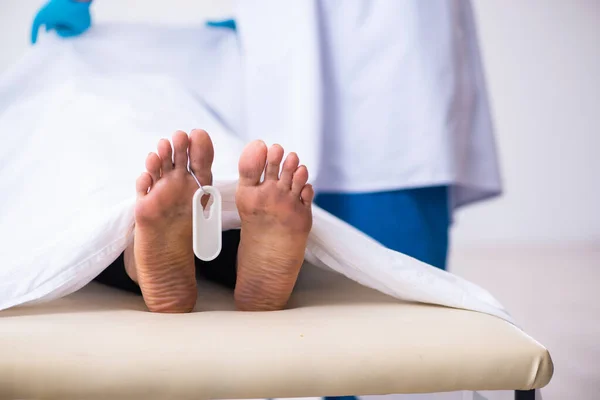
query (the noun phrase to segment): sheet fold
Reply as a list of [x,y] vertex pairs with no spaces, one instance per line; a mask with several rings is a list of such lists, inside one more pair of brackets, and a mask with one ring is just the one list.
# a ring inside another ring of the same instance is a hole
[[[47,38],[0,80],[0,128],[3,144],[0,148],[0,234],[2,241],[0,276],[0,310],[30,302],[46,301],[67,295],[86,285],[115,259],[133,239],[134,181],[142,170],[147,153],[154,150],[159,139],[177,130],[206,129],[211,135],[215,148],[214,179],[223,196],[224,230],[241,226],[234,202],[237,162],[244,144],[230,129],[236,124],[222,118],[216,105],[235,97],[234,93],[215,95],[215,82],[223,82],[223,91],[231,87],[230,80],[235,80],[235,68],[229,65],[237,52],[236,39],[199,28],[181,29],[131,26],[94,30],[73,42]],[[490,314],[512,322],[511,317],[487,291],[461,278],[427,265],[403,254],[388,250],[362,233],[315,206],[313,228],[309,238],[306,261],[320,267],[331,269],[361,284],[400,299],[466,309]],[[192,34],[206,39],[192,42],[188,39]],[[144,41],[144,37],[162,38],[160,42]],[[189,44],[171,48],[168,43]]]

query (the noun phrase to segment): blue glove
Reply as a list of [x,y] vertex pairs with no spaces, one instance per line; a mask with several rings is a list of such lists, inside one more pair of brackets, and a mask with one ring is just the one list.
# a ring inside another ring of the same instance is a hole
[[206,24],[209,27],[232,29],[234,32],[237,31],[237,25],[235,20],[233,19],[224,19],[226,20],[211,21],[207,21]]
[[72,0],[50,0],[47,4],[43,6],[37,14],[34,20],[31,32],[31,43],[36,44],[39,29],[43,24],[46,28],[46,31],[55,30],[60,37],[70,37],[79,35],[87,30],[91,25],[90,6],[91,2],[80,2]]

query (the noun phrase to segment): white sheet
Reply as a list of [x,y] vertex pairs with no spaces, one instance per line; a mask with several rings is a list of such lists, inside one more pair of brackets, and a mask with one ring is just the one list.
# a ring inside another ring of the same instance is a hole
[[[87,284],[114,260],[132,240],[133,227],[134,181],[143,168],[145,155],[154,149],[159,137],[169,137],[174,130],[201,127],[211,133],[216,153],[214,169],[215,185],[223,191],[224,229],[239,227],[239,219],[233,202],[237,161],[243,143],[229,132],[224,121],[212,112],[211,101],[225,101],[213,93],[220,83],[228,87],[227,65],[234,57],[236,41],[203,29],[114,27],[97,28],[79,39],[69,41],[47,38],[0,81],[0,131],[2,138],[0,149],[0,236],[2,240],[0,275],[0,310],[32,301],[46,301],[72,293]],[[437,304],[489,313],[512,322],[511,318],[490,294],[472,283],[386,248],[319,208],[315,208],[313,229],[310,235],[306,257],[309,262],[338,272],[362,284],[401,299]],[[189,44],[170,48],[169,43]]]

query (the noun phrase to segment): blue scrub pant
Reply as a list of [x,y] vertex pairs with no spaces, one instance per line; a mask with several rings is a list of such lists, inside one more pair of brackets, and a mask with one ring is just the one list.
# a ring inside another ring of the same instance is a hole
[[410,189],[385,192],[351,194],[329,193],[318,194],[315,201],[320,207],[357,228],[389,248],[403,253],[441,269],[445,269],[448,249],[450,219],[448,189],[445,185],[432,187]]

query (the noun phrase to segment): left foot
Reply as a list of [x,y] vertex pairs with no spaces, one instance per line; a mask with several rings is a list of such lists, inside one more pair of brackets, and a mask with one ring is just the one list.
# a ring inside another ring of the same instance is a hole
[[[284,152],[282,146],[274,145],[268,150],[262,141],[254,141],[247,146],[240,158],[239,165],[240,178],[236,195],[236,203],[241,219],[241,237],[238,254],[237,271],[237,279],[234,296],[238,309],[246,311],[270,311],[283,309],[288,301],[298,276],[303,261],[307,240],[312,224],[312,214],[311,210],[314,193],[312,186],[307,184],[308,172],[305,166],[298,166],[299,160],[295,153],[290,153],[283,164],[280,177],[280,166]],[[265,174],[264,181],[260,182],[263,171]]]

